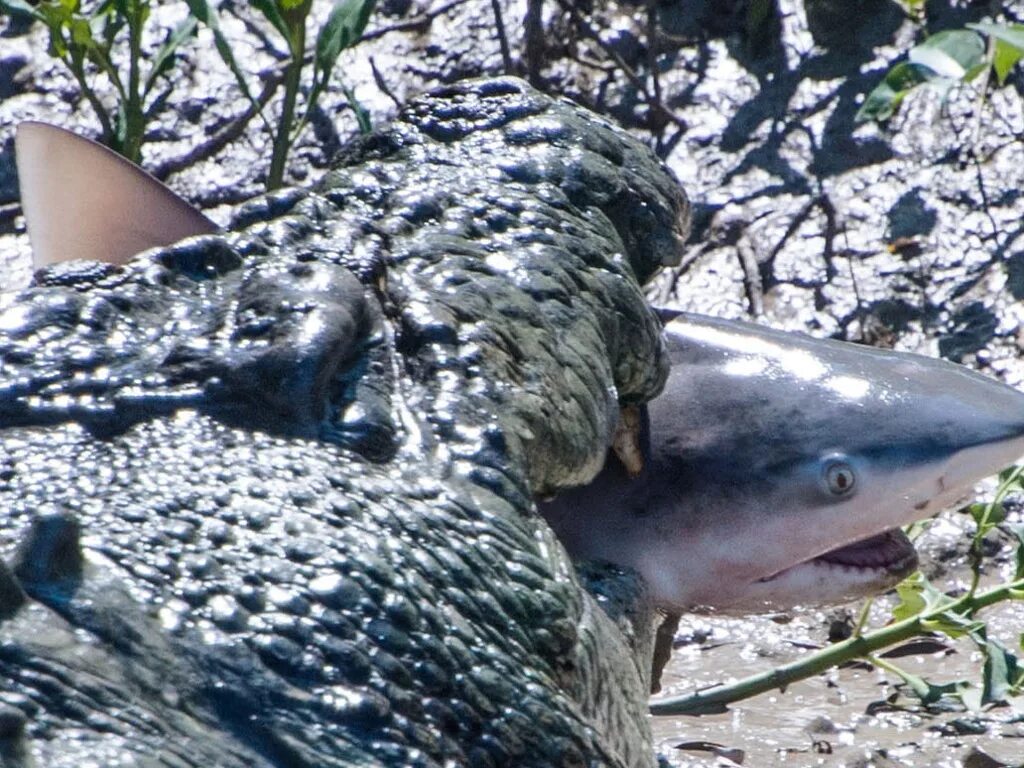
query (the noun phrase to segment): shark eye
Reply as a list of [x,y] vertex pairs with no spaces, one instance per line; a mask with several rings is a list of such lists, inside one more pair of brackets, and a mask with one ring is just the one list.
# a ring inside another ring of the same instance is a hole
[[834,496],[845,496],[851,494],[856,484],[856,477],[852,467],[849,463],[841,458],[833,457],[826,460],[823,471],[823,480],[828,491]]

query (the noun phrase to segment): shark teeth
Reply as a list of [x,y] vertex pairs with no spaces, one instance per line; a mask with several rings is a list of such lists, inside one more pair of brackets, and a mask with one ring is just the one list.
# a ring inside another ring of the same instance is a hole
[[897,576],[907,576],[918,567],[918,555],[908,537],[899,529],[890,529],[829,551],[811,559],[758,579],[758,583],[768,583],[785,574],[803,567],[821,567],[863,572],[883,572]]
[[907,536],[900,529],[892,529],[827,552],[817,557],[814,561],[850,567],[876,570],[901,571],[907,566],[909,560],[916,562],[916,551]]

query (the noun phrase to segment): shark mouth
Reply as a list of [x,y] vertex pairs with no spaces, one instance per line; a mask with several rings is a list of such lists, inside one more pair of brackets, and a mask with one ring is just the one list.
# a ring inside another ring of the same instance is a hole
[[827,552],[813,559],[812,561],[849,567],[876,570],[885,570],[891,573],[909,572],[917,566],[917,554],[909,538],[900,529],[891,529],[875,535]]
[[899,529],[891,529],[883,532],[835,549],[792,567],[760,579],[762,583],[771,581],[797,567],[806,565],[844,568],[867,572],[883,571],[894,576],[907,576],[916,568],[918,563],[917,553],[908,537]]

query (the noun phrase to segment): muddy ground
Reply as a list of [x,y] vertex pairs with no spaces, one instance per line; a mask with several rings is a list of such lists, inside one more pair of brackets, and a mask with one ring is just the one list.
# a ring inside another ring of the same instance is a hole
[[[652,300],[717,315],[749,318],[782,328],[942,356],[974,366],[1018,386],[1024,384],[1024,242],[1024,141],[1024,104],[1021,75],[984,95],[968,86],[943,98],[933,92],[914,93],[888,125],[856,124],[853,117],[864,95],[922,34],[987,18],[1021,21],[1024,3],[927,1],[923,20],[909,18],[902,4],[885,0],[665,0],[647,3],[550,0],[381,0],[362,44],[342,55],[339,73],[377,123],[384,122],[410,94],[466,76],[512,72],[614,117],[652,145],[671,166],[696,205],[695,227],[688,255],[651,287]],[[1011,705],[974,714],[949,707],[924,711],[885,674],[855,666],[737,705],[725,716],[656,719],[658,742],[670,765],[991,766],[1024,764],[1024,713]],[[258,121],[241,121],[247,106],[203,33],[203,46],[188,48],[144,150],[146,165],[221,222],[232,204],[260,192],[270,144]],[[97,122],[69,76],[45,56],[46,34],[38,28],[6,20],[0,22],[0,271],[8,288],[26,283],[30,273],[29,249],[17,203],[11,131],[21,119],[45,119],[95,136]],[[686,617],[665,682],[668,693],[744,675],[824,644],[836,616],[859,610],[850,608],[739,620],[720,617]],[[333,150],[359,129],[337,80],[294,150],[289,179],[304,184],[323,171]],[[222,3],[223,27],[258,91],[281,65],[281,47],[250,25],[245,3]],[[925,568],[944,587],[962,586],[967,578],[963,516],[950,514],[922,540]],[[940,680],[977,677],[977,655],[967,643],[900,658],[904,667]],[[1024,623],[1024,608],[1006,605],[991,614],[990,630],[1016,649]],[[169,29],[183,14],[183,3],[159,3],[153,29]],[[1010,543],[995,541],[989,579],[1013,567]],[[885,620],[885,599],[874,610],[875,621]]]
[[[1024,702],[972,710],[952,698],[925,707],[898,678],[861,661],[790,686],[785,692],[774,691],[732,705],[725,714],[653,718],[654,735],[665,764],[678,767],[733,766],[832,766],[892,768],[907,766],[938,768],[998,768],[1024,765]],[[684,617],[665,679],[663,695],[672,695],[758,673],[809,655],[858,619],[863,603],[832,608],[798,611],[783,615],[738,618],[697,616]],[[977,689],[982,680],[982,657],[973,642],[934,635],[894,646],[879,654],[888,661],[935,684],[965,680]],[[943,591],[962,592],[971,581],[965,546],[972,525],[966,515],[948,512],[916,541],[922,556],[922,571]],[[1018,650],[1024,625],[1024,603],[1003,603],[978,616],[987,622],[989,635]],[[1014,547],[1008,536],[992,535],[983,583],[992,585],[1013,577]],[[890,594],[873,601],[868,629],[885,625],[897,600]],[[1016,510],[1008,520],[1019,523],[1022,515]]]

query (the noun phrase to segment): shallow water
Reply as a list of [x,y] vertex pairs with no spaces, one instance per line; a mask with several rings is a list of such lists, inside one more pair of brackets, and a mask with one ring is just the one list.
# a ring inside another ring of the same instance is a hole
[[[894,675],[858,663],[791,685],[785,692],[773,691],[732,705],[724,715],[655,717],[651,720],[657,746],[667,765],[677,767],[734,766],[919,766],[983,768],[1024,765],[1024,696],[1006,705],[973,713],[954,700],[924,708]],[[796,612],[791,616],[720,617],[684,616],[673,655],[663,677],[663,694],[668,696],[754,674],[797,659],[828,643],[828,626],[840,616],[858,616],[861,606],[854,604],[837,609]],[[935,643],[888,660],[936,684],[961,679],[980,684],[982,657],[970,640],[937,637]],[[918,541],[924,572],[943,590],[963,585],[971,574],[963,553],[966,544],[967,516],[948,514]],[[990,634],[1018,653],[1024,624],[1024,603],[1001,603],[981,614]],[[1012,574],[1014,548],[1008,539],[996,536],[984,581],[993,583]],[[882,626],[896,600],[888,596],[876,600],[871,612],[871,626]]]

